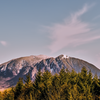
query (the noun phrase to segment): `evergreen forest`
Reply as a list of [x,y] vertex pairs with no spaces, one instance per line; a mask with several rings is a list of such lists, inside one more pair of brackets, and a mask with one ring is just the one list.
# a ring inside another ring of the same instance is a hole
[[36,78],[34,82],[31,81],[30,74],[27,74],[25,79],[21,78],[19,78],[19,80],[16,85],[16,86],[10,88],[5,90],[2,92],[0,92],[0,100],[100,100],[100,81],[97,75],[95,75],[93,76],[91,71],[87,71],[85,67],[83,67],[81,71],[82,72],[76,73],[73,69],[71,72],[66,69],[62,68],[60,72],[53,75],[48,71],[46,71],[43,73],[39,70],[36,76]]

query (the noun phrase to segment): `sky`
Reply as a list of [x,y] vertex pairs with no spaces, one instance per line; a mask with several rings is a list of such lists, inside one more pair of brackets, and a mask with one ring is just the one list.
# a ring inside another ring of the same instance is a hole
[[8,61],[12,59],[21,57],[25,56],[36,55],[41,55],[39,54],[46,55],[52,57],[56,57],[62,54],[72,57],[82,59],[88,62],[93,64],[97,67],[100,68],[100,0],[75,0],[71,1],[67,0],[60,0],[56,1],[52,0],[29,0],[31,1],[25,0],[1,0],[0,3],[0,64]]

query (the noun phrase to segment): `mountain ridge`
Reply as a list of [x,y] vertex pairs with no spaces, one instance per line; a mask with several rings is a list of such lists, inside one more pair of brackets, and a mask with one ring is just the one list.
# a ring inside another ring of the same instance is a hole
[[69,57],[65,55],[58,55],[60,56],[53,58],[55,57],[49,57],[42,55],[37,56],[31,55],[31,56],[16,58],[2,64],[0,64],[0,88],[5,88],[10,87],[16,85],[17,82],[19,77],[21,77],[25,78],[26,74],[29,73],[30,73],[31,77],[31,80],[34,81],[37,73],[40,68],[43,73],[46,70],[50,71],[52,74],[59,73],[59,72],[63,67],[68,69],[70,72],[73,68],[76,72],[80,72],[83,66],[85,66],[88,71],[91,70],[91,73],[92,71],[93,75],[98,74],[96,75],[100,76],[100,69],[99,69],[95,66],[93,64],[89,63],[88,62],[78,58],[70,57]]

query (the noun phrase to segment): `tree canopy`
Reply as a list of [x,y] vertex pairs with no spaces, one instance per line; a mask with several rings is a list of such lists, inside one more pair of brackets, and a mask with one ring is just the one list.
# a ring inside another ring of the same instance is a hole
[[6,90],[2,92],[0,92],[0,100],[100,100],[100,80],[96,74],[93,78],[93,76],[90,70],[89,73],[85,67],[83,67],[80,73],[76,73],[73,69],[71,72],[66,69],[62,68],[60,72],[58,74],[52,75],[49,71],[45,71],[43,74],[40,69],[36,76],[36,78],[34,82],[31,81],[31,79],[30,74],[27,74],[26,77],[23,83],[23,78],[19,78],[19,80],[16,85],[16,86]]

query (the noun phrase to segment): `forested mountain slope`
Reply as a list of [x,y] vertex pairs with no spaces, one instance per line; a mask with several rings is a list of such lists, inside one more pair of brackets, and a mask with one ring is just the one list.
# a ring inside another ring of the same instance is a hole
[[0,65],[0,88],[5,88],[16,85],[17,81],[18,81],[19,77],[21,77],[25,78],[26,74],[29,73],[30,73],[31,77],[31,80],[34,81],[37,73],[40,68],[43,73],[46,69],[47,70],[52,73],[53,76],[55,73],[59,73],[62,68],[64,67],[65,69],[67,68],[70,72],[73,68],[76,72],[80,72],[83,66],[85,66],[88,71],[91,70],[91,73],[92,71],[93,75],[98,74],[96,75],[100,76],[100,70],[98,68],[91,64],[87,62],[76,58],[70,57],[63,55],[61,55],[55,58],[53,57],[49,57],[42,55],[38,55],[40,56],[33,56],[23,57],[11,60],[7,62]]

